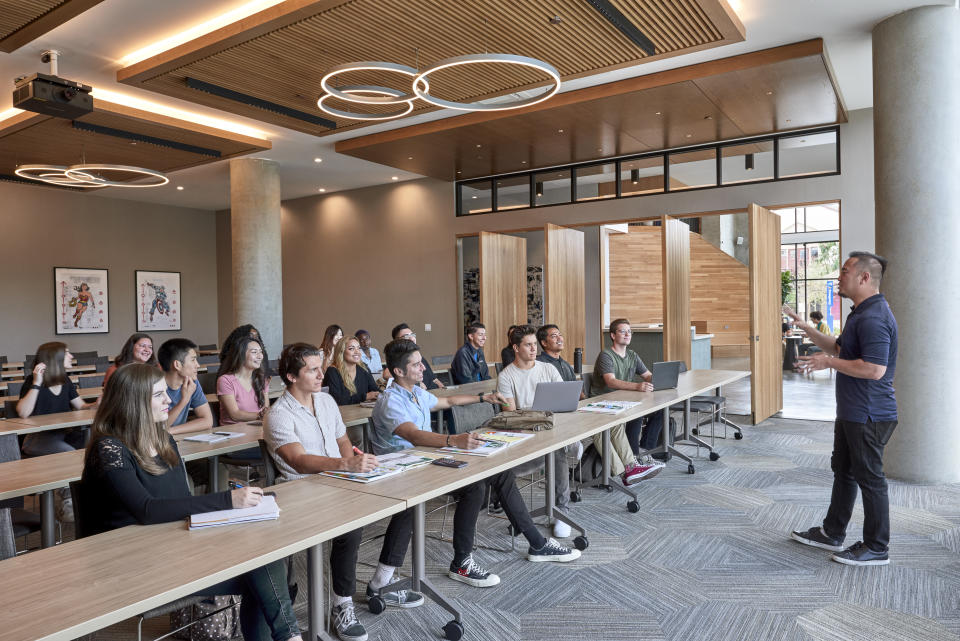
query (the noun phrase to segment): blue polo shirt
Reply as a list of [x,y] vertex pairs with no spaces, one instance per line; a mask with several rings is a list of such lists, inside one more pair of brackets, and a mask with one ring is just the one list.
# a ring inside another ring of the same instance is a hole
[[417,385],[411,392],[396,384],[390,386],[378,397],[372,415],[374,429],[371,441],[375,454],[379,455],[414,447],[410,442],[395,434],[394,430],[403,423],[410,422],[417,426],[419,430],[431,431],[431,410],[439,402],[437,397]]
[[862,359],[866,362],[886,366],[885,374],[878,380],[856,378],[838,372],[836,386],[837,419],[861,423],[869,421],[897,421],[897,408],[893,384],[898,343],[898,328],[890,307],[882,294],[877,294],[863,301],[852,310],[841,335],[837,340],[840,358],[848,360]]

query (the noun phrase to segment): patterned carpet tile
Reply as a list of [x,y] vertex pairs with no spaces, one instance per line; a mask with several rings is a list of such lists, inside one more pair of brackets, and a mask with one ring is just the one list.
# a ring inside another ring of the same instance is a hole
[[839,603],[799,616],[797,622],[817,641],[957,641],[958,637],[937,621],[900,612],[845,603]]
[[718,639],[729,639],[762,641],[795,637],[798,626],[793,616],[773,613],[736,603],[724,602],[711,602],[706,604],[682,610],[670,616],[661,624],[669,640],[684,641],[714,641]]
[[[521,624],[521,638],[527,641],[552,641],[594,639],[609,641],[634,641],[638,639],[653,641],[663,641],[667,640],[657,620],[628,609],[581,602],[573,602],[562,606],[536,611],[525,616]],[[485,630],[483,635],[490,640],[496,638],[487,635]]]
[[838,573],[840,578],[840,594],[844,601],[872,608],[882,608],[925,617],[936,617],[950,611],[955,607],[958,586],[957,582],[941,579],[932,571],[902,567],[892,560],[890,566],[876,567],[850,567],[835,563],[831,563],[823,569],[823,575]]

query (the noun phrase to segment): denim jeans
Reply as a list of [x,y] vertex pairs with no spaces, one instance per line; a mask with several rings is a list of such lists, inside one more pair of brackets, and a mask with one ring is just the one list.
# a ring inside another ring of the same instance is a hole
[[834,480],[830,506],[822,527],[828,536],[843,539],[855,504],[858,486],[861,493],[864,513],[863,542],[872,552],[886,552],[890,538],[889,505],[886,480],[882,468],[883,450],[897,425],[897,421],[857,423],[838,419],[835,423],[835,436],[831,467],[834,473]]
[[286,641],[300,633],[288,591],[286,567],[284,561],[275,561],[197,592],[196,595],[209,596],[239,594],[242,598],[240,609],[240,625],[245,641]]
[[639,456],[641,450],[647,451],[657,447],[662,429],[663,421],[662,411],[656,411],[648,416],[632,420],[627,422],[625,427],[626,435],[632,451],[635,456]]

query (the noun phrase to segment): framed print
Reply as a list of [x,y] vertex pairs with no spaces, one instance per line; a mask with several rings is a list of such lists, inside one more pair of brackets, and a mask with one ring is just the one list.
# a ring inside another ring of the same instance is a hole
[[135,274],[135,298],[138,332],[155,331],[173,331],[181,329],[181,272],[137,271]]
[[108,270],[104,269],[54,267],[55,316],[55,334],[72,334],[109,333],[109,325]]

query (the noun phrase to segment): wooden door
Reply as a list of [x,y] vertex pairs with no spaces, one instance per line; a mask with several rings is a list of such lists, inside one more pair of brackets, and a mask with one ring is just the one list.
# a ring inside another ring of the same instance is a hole
[[527,278],[526,239],[512,236],[481,231],[479,245],[479,256],[480,322],[486,326],[487,341],[484,347],[484,356],[488,363],[500,362],[500,349],[506,344],[506,332],[510,325],[527,323]]
[[689,369],[691,362],[690,275],[690,230],[688,224],[664,215],[661,220],[662,239],[663,307],[663,349],[665,361],[683,361]]
[[759,423],[782,409],[782,357],[780,259],[780,217],[772,212],[752,203],[749,210],[750,245],[749,249],[751,342],[751,397],[753,424]]
[[572,364],[574,349],[578,347],[583,348],[585,341],[585,290],[584,233],[579,231],[548,223],[545,228],[544,313],[544,324],[557,324],[564,337],[563,358]]

